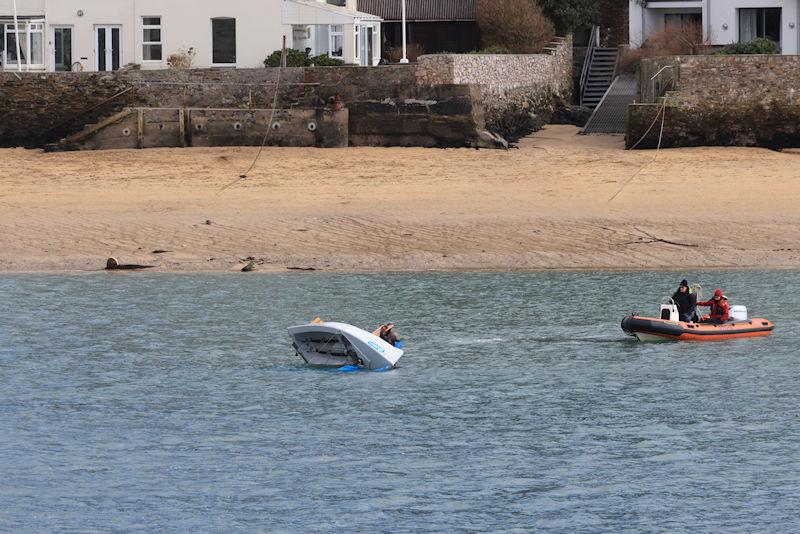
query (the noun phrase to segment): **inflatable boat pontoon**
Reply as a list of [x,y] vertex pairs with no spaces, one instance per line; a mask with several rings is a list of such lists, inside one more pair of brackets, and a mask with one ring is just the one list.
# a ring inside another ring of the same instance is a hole
[[717,341],[740,338],[769,336],[774,329],[774,324],[769,320],[761,318],[748,319],[746,306],[731,306],[731,320],[720,324],[685,322],[679,321],[677,306],[671,302],[661,305],[661,318],[632,316],[628,316],[623,319],[621,325],[623,332],[644,342],[684,341]]

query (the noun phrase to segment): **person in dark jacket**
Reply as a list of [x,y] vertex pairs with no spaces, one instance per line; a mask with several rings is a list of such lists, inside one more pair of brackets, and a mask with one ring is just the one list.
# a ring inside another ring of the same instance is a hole
[[681,282],[678,290],[673,294],[672,299],[678,307],[679,320],[685,322],[692,322],[696,316],[697,299],[697,295],[693,292],[689,286],[688,281],[684,279]]
[[703,316],[700,322],[718,324],[725,323],[729,318],[729,307],[727,301],[727,297],[725,297],[721,289],[716,289],[713,299],[709,301],[697,302],[697,306],[710,306],[710,315]]

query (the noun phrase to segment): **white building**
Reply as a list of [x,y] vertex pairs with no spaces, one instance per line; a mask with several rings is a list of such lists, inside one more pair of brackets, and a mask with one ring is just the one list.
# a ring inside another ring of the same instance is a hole
[[713,45],[725,45],[738,42],[746,42],[758,37],[768,38],[778,43],[783,54],[797,54],[800,49],[800,33],[798,33],[798,7],[800,0],[630,0],[629,6],[630,20],[630,46],[638,46],[646,40],[648,36],[663,30],[667,25],[700,24],[706,39]]
[[166,68],[168,55],[194,49],[194,67],[246,68],[260,67],[271,52],[281,49],[284,37],[288,47],[306,51],[313,55],[327,54],[351,64],[374,65],[380,60],[380,18],[355,10],[356,0],[16,0],[18,27],[15,32],[13,0],[0,0],[0,66],[3,70],[44,71],[102,71],[115,70],[127,64],[139,64],[143,68]]

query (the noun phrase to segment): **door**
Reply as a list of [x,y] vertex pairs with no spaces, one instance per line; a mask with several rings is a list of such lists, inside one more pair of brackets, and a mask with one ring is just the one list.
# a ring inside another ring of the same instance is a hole
[[55,72],[67,72],[72,70],[73,60],[73,42],[72,37],[73,31],[72,27],[53,27],[52,42],[53,63]]
[[121,55],[121,26],[96,26],[96,71],[111,71],[120,69]]
[[375,49],[374,50],[375,32],[373,26],[358,26],[356,34],[357,40],[358,54],[359,64],[362,66],[372,66]]

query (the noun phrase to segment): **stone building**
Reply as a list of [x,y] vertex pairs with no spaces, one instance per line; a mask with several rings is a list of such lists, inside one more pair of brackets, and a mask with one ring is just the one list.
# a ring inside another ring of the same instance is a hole
[[282,47],[284,36],[289,47],[307,51],[313,55],[327,54],[352,64],[373,65],[380,61],[380,17],[355,10],[356,0],[238,0],[231,2],[216,0],[16,0],[18,27],[14,28],[14,0],[0,0],[0,68],[13,71],[112,71],[132,62],[146,69],[166,68],[169,55],[193,50],[195,67],[243,68],[260,66],[268,54]]

